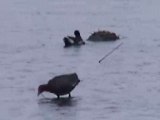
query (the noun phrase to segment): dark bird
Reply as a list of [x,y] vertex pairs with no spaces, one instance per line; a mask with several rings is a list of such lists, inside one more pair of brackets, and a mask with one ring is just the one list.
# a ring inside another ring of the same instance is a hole
[[49,92],[54,94],[57,95],[58,100],[60,97],[60,95],[64,95],[69,94],[69,97],[71,97],[71,91],[77,86],[80,81],[76,73],[72,73],[70,74],[66,74],[57,76],[48,81],[48,83],[46,84],[40,85],[38,89],[38,96],[43,92]]
[[77,30],[75,30],[74,33],[75,37],[71,36],[64,37],[63,42],[64,40],[65,46],[63,47],[68,47],[74,45],[84,45],[85,43],[82,38],[79,31]]

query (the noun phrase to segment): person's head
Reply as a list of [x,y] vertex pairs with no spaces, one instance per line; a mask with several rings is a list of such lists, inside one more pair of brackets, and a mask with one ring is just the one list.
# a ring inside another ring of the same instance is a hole
[[74,33],[75,36],[80,36],[80,34],[79,30],[75,30]]
[[37,93],[38,96],[45,91],[46,91],[46,89],[47,85],[43,84],[45,85],[40,85],[38,88],[38,95]]

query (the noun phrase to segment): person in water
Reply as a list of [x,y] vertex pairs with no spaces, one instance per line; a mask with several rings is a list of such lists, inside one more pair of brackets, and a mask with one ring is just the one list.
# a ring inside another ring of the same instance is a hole
[[68,47],[74,45],[84,45],[85,43],[82,38],[79,31],[77,30],[75,30],[74,33],[75,37],[71,36],[64,37],[63,42],[64,40],[65,46],[63,47]]

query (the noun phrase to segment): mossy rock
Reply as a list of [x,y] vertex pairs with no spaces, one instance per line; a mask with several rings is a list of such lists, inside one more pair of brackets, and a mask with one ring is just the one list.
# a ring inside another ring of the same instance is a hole
[[93,41],[114,41],[118,39],[120,38],[118,37],[120,36],[116,35],[116,33],[108,31],[98,31],[93,33],[88,37],[87,41],[88,40]]

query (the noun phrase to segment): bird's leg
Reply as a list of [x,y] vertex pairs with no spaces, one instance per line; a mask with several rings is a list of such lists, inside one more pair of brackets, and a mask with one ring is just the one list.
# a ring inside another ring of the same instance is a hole
[[61,98],[59,97],[61,96],[57,95],[57,99]]
[[69,92],[69,98],[71,98],[71,94]]

